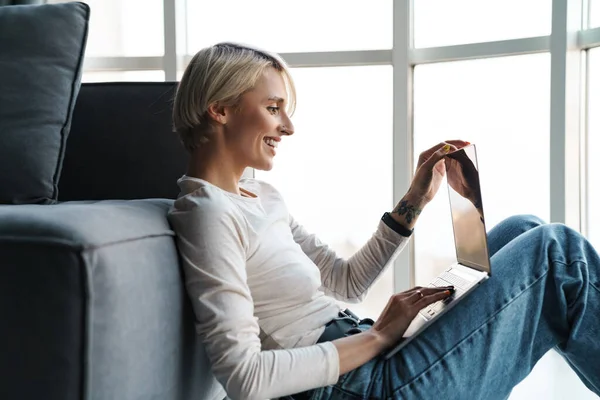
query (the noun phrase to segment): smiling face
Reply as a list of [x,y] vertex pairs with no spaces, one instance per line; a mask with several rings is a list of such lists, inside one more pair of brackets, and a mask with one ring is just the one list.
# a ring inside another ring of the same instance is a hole
[[255,168],[261,170],[270,170],[273,166],[273,159],[277,151],[277,146],[282,137],[293,133],[293,125],[285,109],[287,94],[285,83],[281,73],[274,68],[267,68],[257,82],[254,88],[242,95],[238,104],[232,107],[226,107],[225,113],[226,117],[223,127],[223,137],[236,163],[241,166]]

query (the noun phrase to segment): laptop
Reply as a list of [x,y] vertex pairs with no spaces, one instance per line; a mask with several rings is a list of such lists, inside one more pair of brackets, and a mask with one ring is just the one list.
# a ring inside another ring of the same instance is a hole
[[448,189],[456,255],[456,262],[449,266],[427,286],[432,287],[455,286],[454,294],[421,310],[409,326],[400,342],[384,356],[387,360],[410,342],[440,317],[451,309],[491,276],[491,269],[481,194],[476,149],[475,145],[471,145],[446,155],[446,180]]

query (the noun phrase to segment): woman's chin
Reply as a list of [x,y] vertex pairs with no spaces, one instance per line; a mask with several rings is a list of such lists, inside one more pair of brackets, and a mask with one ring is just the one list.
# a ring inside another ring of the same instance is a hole
[[263,160],[259,163],[253,166],[251,166],[252,168],[263,171],[268,171],[272,170],[273,166],[273,161],[272,159],[270,160]]

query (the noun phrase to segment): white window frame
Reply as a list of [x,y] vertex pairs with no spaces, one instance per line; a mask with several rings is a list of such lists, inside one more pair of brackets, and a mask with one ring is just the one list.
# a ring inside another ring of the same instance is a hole
[[[567,224],[587,235],[586,216],[588,207],[586,192],[587,181],[586,164],[587,152],[586,113],[587,69],[586,50],[600,45],[600,28],[584,30],[588,25],[588,0],[552,0],[552,33],[546,36],[427,48],[413,48],[413,0],[393,0],[393,48],[381,50],[285,53],[280,54],[293,67],[320,67],[393,65],[393,194],[394,204],[402,197],[409,186],[413,171],[413,105],[412,90],[414,66],[422,64],[548,52],[551,58],[550,141],[550,220]],[[164,12],[164,57],[88,57],[84,63],[84,71],[163,70],[167,81],[176,81],[178,72],[191,60],[191,55],[187,54],[185,16],[186,0],[163,0]],[[394,287],[396,291],[404,290],[414,285],[414,246],[402,253],[396,262],[394,270]]]

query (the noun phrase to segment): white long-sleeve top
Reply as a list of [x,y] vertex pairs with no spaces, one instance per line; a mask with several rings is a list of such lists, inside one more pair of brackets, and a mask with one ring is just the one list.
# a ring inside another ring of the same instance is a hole
[[191,298],[196,318],[196,329],[202,339],[215,376],[232,399],[270,399],[336,383],[339,376],[339,359],[336,348],[332,343],[315,344],[324,330],[325,324],[337,316],[340,308],[333,298],[347,302],[359,302],[365,297],[368,289],[408,241],[382,222],[367,243],[353,256],[347,260],[338,257],[334,251],[310,234],[292,218],[279,192],[267,183],[252,179],[242,179],[239,186],[256,197],[246,197],[225,191],[201,179],[184,176],[178,180],[181,192],[169,213],[169,220],[177,235],[178,248],[182,259],[187,291]]

